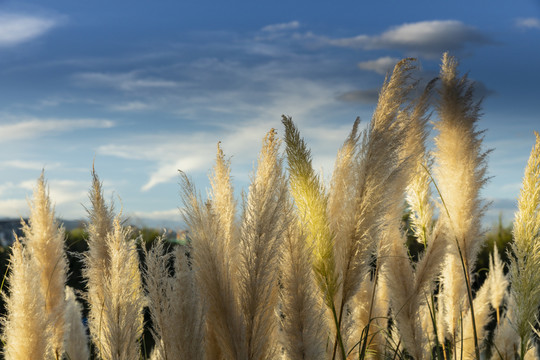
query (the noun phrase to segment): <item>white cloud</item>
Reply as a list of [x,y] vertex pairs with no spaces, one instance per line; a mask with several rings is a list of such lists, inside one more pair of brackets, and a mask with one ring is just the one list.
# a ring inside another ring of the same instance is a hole
[[138,111],[147,110],[151,108],[152,108],[152,106],[146,103],[138,101],[134,101],[132,102],[125,103],[121,104],[118,104],[111,106],[111,109],[118,111],[124,111],[128,112],[133,111]]
[[180,212],[178,208],[174,208],[174,209],[154,211],[145,212],[139,211],[127,214],[131,218],[149,219],[156,220],[161,220],[178,221],[181,216]]
[[515,20],[515,24],[518,28],[525,29],[540,29],[540,19],[538,18],[534,18],[530,17],[532,18],[520,18]]
[[54,19],[50,18],[28,15],[20,14],[0,13],[0,46],[12,46],[29,41],[42,35],[58,24],[58,21]]
[[[87,199],[88,187],[88,182],[67,180],[47,180],[47,184],[49,191],[49,196],[57,216],[71,219],[84,217],[85,213],[84,208],[80,205]],[[0,202],[0,217],[16,217],[21,216],[26,217],[29,213],[29,208],[32,195],[37,183],[36,179],[21,181],[17,183],[8,182],[0,185],[0,195],[2,195]],[[12,198],[5,198],[9,194]]]
[[440,57],[443,52],[448,51],[456,51],[462,49],[467,43],[480,44],[487,44],[491,42],[488,38],[475,28],[456,20],[435,20],[412,23],[408,23],[391,28],[379,35],[371,36],[363,34],[355,37],[335,39],[327,39],[326,43],[336,46],[370,50],[373,49],[394,49],[401,50],[410,55],[422,55],[428,57]]
[[77,208],[77,213],[82,213],[84,209],[79,205],[87,199],[88,195],[89,182],[68,180],[54,180],[54,179],[48,182],[49,188],[49,195],[53,203],[60,206],[68,204]]
[[13,218],[23,217],[27,217],[29,213],[28,202],[24,199],[0,199],[0,217]]
[[213,158],[215,149],[209,141],[209,134],[190,134],[190,135],[174,133],[166,135],[142,135],[124,138],[122,143],[118,143],[102,146],[98,149],[98,153],[104,155],[113,156],[126,159],[145,160],[154,161],[156,165],[151,172],[147,181],[141,188],[142,191],[147,191],[159,184],[169,182],[178,176],[178,169],[186,172],[201,171],[206,171]]
[[126,91],[131,91],[148,88],[152,89],[159,88],[170,88],[175,87],[179,84],[173,81],[149,77],[140,77],[136,72],[118,73],[109,73],[92,72],[88,73],[83,73],[77,74],[73,77],[82,85],[99,86],[114,88]]
[[390,71],[400,59],[387,56],[388,57],[382,57],[375,60],[366,61],[358,63],[358,67],[363,70],[373,71],[380,74],[384,75]]
[[[0,125],[0,141],[9,141],[34,138],[77,130],[92,128],[110,128],[114,126],[114,122],[108,120],[90,119],[47,119],[23,118],[9,123]],[[8,116],[8,118],[13,118],[13,116]]]
[[290,21],[292,22],[283,23],[268,25],[262,28],[262,31],[269,32],[277,32],[282,31],[293,30],[299,28],[300,24],[298,21]]
[[58,168],[61,164],[57,162],[51,163],[35,161],[15,160],[11,160],[1,163],[0,165],[4,167],[8,167],[17,169],[28,170],[36,170],[38,171],[42,169],[48,169]]

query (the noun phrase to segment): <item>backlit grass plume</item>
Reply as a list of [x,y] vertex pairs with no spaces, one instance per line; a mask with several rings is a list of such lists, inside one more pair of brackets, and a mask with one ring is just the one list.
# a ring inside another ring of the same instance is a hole
[[9,297],[3,292],[5,302],[6,312],[1,321],[2,329],[3,354],[6,360],[40,359],[46,354],[50,354],[50,333],[49,318],[44,316],[45,300],[44,294],[40,291],[40,274],[34,262],[28,252],[17,238],[11,248],[10,265],[10,271],[8,279],[9,291]]
[[313,169],[310,151],[301,137],[291,118],[283,116],[282,121],[285,128],[285,138],[291,194],[297,208],[300,222],[306,226],[309,244],[313,249],[313,264],[318,284],[323,292],[326,304],[331,308],[337,289],[337,281],[335,271],[335,263],[333,245],[334,239],[329,227],[329,222],[327,214],[328,199],[323,184]]
[[305,237],[297,225],[291,220],[283,236],[283,254],[281,262],[280,292],[282,319],[282,332],[281,339],[287,359],[296,360],[310,359],[317,360],[327,359],[329,350],[327,344],[329,333],[328,322],[326,321],[325,308],[320,299],[319,289],[316,284],[312,268],[312,258],[313,254]]
[[265,136],[257,164],[257,168],[249,188],[247,199],[243,206],[242,221],[240,239],[238,271],[239,287],[238,291],[246,332],[246,346],[249,359],[273,359],[277,354],[276,316],[275,311],[278,299],[278,270],[282,239],[287,221],[286,206],[288,197],[287,182],[283,172],[282,158],[279,153],[280,140],[276,137],[276,133],[274,128]]
[[[149,355],[154,360],[258,360],[475,359],[536,359],[540,292],[540,138],[538,134],[526,169],[515,218],[508,276],[496,248],[490,257],[486,281],[476,279],[475,267],[483,241],[482,218],[486,206],[479,194],[486,182],[486,153],[482,145],[482,133],[477,130],[480,106],[473,98],[474,84],[458,73],[456,59],[444,54],[439,79],[429,82],[422,95],[417,90],[419,82],[414,80],[415,60],[402,59],[385,80],[371,121],[362,128],[358,119],[339,150],[329,184],[313,168],[311,151],[290,117],[283,116],[285,150],[274,128],[266,134],[247,190],[238,201],[232,184],[231,164],[219,142],[207,197],[203,200],[188,177],[181,172],[182,213],[187,232],[186,243],[178,244],[159,238],[143,256],[144,279],[141,275],[137,240],[105,201],[101,182],[93,169],[89,198],[88,251],[82,256],[86,292],[79,295],[87,301],[91,354],[82,320],[82,307],[71,288],[66,287],[67,266],[63,227],[56,221],[42,173],[32,198],[29,223],[23,225],[24,236],[14,242],[7,281],[6,314],[1,320],[5,359],[68,359],[139,360]],[[437,132],[433,153],[427,150],[429,109],[435,101],[434,127]],[[144,325],[152,334],[156,344],[143,355],[141,341]],[[146,305],[151,321],[144,323],[143,309]],[[438,85],[439,97],[430,97]]]
[[234,190],[231,182],[230,167],[230,162],[226,158],[218,142],[217,149],[216,161],[210,181],[212,186],[212,207],[219,224],[220,229],[223,233],[223,240],[226,242],[224,250],[234,251],[238,244],[234,242],[238,240],[237,234],[238,228],[236,221],[236,201],[234,197]]
[[540,193],[540,135],[535,132],[536,142],[531,152],[525,172],[518,202],[518,210],[515,215],[513,230],[513,238],[511,263],[510,270],[511,290],[510,295],[515,305],[515,326],[520,338],[520,349],[519,354],[523,357],[531,345],[532,333],[531,324],[535,323],[540,303]]
[[[203,304],[194,280],[194,275],[188,264],[187,254],[189,247],[179,246],[173,252],[165,253],[165,241],[160,238],[150,251],[145,253],[146,262],[145,281],[149,306],[153,327],[152,333],[156,343],[156,347],[164,360],[179,359],[191,359],[196,360],[205,358],[204,329],[205,325]],[[170,263],[172,259],[174,263],[174,274],[171,274]]]
[[441,197],[440,218],[444,226],[444,232],[448,237],[449,246],[442,278],[443,287],[440,296],[440,309],[444,314],[446,337],[454,343],[458,340],[456,337],[460,320],[472,305],[472,295],[471,291],[472,277],[477,255],[482,245],[483,234],[481,221],[485,207],[480,197],[480,191],[486,182],[486,153],[482,148],[481,132],[476,130],[480,108],[473,98],[474,87],[467,78],[458,76],[456,59],[444,53],[440,75],[441,82],[440,101],[437,107],[439,120],[434,124],[439,133],[435,138],[436,148],[434,155],[436,161],[435,176]]
[[92,183],[89,195],[91,206],[87,211],[89,218],[87,229],[89,235],[87,240],[88,250],[84,255],[84,260],[83,275],[86,281],[87,291],[85,294],[89,306],[88,323],[91,339],[95,347],[99,348],[102,341],[103,312],[105,297],[105,284],[110,274],[110,256],[107,246],[107,237],[113,228],[113,220],[114,216],[112,207],[106,204],[103,193],[102,185],[96,172],[92,168]]
[[[246,349],[244,340],[245,330],[236,296],[237,280],[234,267],[236,258],[229,257],[228,243],[224,238],[211,202],[204,203],[196,191],[193,184],[182,172],[182,186],[183,218],[189,229],[193,250],[193,266],[196,276],[196,280],[207,306],[206,315],[206,333],[207,353],[226,359],[245,359]],[[217,162],[222,161],[223,157],[218,151]],[[236,257],[236,253],[231,255]]]
[[118,216],[113,221],[113,230],[106,236],[106,244],[110,259],[109,272],[103,285],[103,300],[100,321],[99,334],[97,338],[101,341],[97,344],[99,357],[106,360],[138,360],[140,355],[139,342],[143,329],[143,309],[145,303],[139,266],[139,260],[136,247],[135,240],[130,239],[130,230],[123,227]]
[[64,289],[67,279],[68,264],[65,252],[65,235],[64,228],[57,222],[50,200],[43,173],[42,173],[35,187],[31,204],[29,221],[23,225],[22,229],[24,234],[24,245],[35,263],[35,270],[40,276],[40,287],[34,291],[41,291],[45,299],[45,306],[42,315],[48,318],[47,325],[50,329],[47,340],[49,344],[51,352],[50,356],[57,359],[61,359],[63,355],[64,329],[64,321],[66,304]]
[[285,140],[289,174],[290,191],[298,212],[299,226],[306,227],[306,239],[313,253],[312,264],[316,281],[321,291],[324,302],[332,313],[336,332],[335,347],[339,343],[342,359],[347,355],[341,332],[341,327],[339,317],[339,310],[336,306],[337,281],[336,266],[334,254],[334,236],[331,231],[327,213],[328,197],[321,181],[313,169],[310,151],[301,137],[291,118],[283,116],[282,121],[285,128]]
[[[244,203],[239,230],[234,229],[235,202],[227,194],[232,192],[229,177],[213,178],[210,199],[204,205],[188,178],[183,176],[183,187],[184,219],[189,227],[193,246],[194,266],[202,293],[207,300],[207,348],[210,353],[228,359],[272,359],[276,354],[276,335],[277,278],[282,235],[286,223],[287,183],[282,171],[282,160],[279,154],[279,143],[274,130],[270,130],[264,140],[256,170]],[[214,174],[229,174],[228,165],[219,146]],[[239,251],[230,251],[233,246]]]
[[88,337],[86,332],[86,328],[83,323],[83,306],[77,299],[72,287],[66,287],[65,294],[66,292],[66,317],[65,340],[65,351],[66,357],[70,360],[87,360],[90,356]]

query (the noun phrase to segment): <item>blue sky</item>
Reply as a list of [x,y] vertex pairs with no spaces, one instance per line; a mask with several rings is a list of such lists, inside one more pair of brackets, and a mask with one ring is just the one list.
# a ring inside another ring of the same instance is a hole
[[32,2],[0,1],[0,156],[0,217],[26,216],[28,199],[43,167],[58,216],[68,219],[84,218],[93,159],[107,193],[136,223],[138,218],[181,223],[178,208],[180,204],[177,168],[189,174],[204,194],[218,141],[232,161],[232,173],[237,191],[246,188],[264,134],[273,127],[282,135],[281,114],[291,115],[312,149],[315,167],[329,180],[335,155],[357,116],[365,123],[369,122],[385,72],[400,58],[411,56],[419,58],[418,78],[429,79],[436,76],[442,52],[449,51],[460,59],[460,70],[477,82],[478,95],[484,97],[483,115],[478,127],[485,130],[484,147],[493,149],[489,159],[490,181],[482,195],[494,202],[488,214],[491,220],[502,210],[506,221],[511,221],[524,167],[534,141],[533,130],[540,131],[540,1],[380,1],[372,2],[346,1],[100,1],[84,2],[68,0]]

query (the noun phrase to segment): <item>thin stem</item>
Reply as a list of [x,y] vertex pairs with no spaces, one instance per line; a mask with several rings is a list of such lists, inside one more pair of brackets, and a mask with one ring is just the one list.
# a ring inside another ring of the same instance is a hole
[[[335,305],[333,300],[331,300],[331,307],[334,319],[334,321],[336,325],[336,336],[339,343],[342,356],[342,359],[345,360],[346,358],[346,353],[341,334],[340,327],[340,321],[338,321],[337,313],[336,312]],[[333,359],[335,359],[336,352],[335,351],[336,347],[334,344],[334,350]]]

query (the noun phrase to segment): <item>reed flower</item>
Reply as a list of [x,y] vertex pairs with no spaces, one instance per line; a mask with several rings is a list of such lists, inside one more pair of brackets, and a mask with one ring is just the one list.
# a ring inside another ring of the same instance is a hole
[[89,218],[87,229],[89,235],[87,240],[88,250],[84,255],[84,260],[83,275],[86,280],[88,292],[85,294],[89,307],[88,322],[91,339],[95,347],[99,349],[102,339],[103,308],[105,299],[105,291],[104,287],[108,277],[110,277],[110,255],[107,246],[107,237],[113,228],[113,221],[114,215],[112,207],[107,205],[104,199],[102,185],[97,174],[93,168],[92,173],[92,185],[89,194],[89,198],[92,206],[87,210]]
[[291,118],[283,116],[282,122],[285,127],[285,137],[291,194],[294,200],[299,216],[299,220],[308,230],[308,240],[314,252],[313,261],[313,266],[318,284],[323,293],[326,304],[332,308],[337,289],[337,281],[335,271],[335,264],[333,244],[333,235],[329,227],[329,220],[327,214],[328,199],[323,184],[313,169],[310,151],[301,137]]
[[516,320],[515,315],[516,304],[514,302],[513,297],[509,296],[508,299],[507,307],[498,325],[495,330],[493,337],[492,355],[490,359],[494,360],[498,359],[507,360],[512,360],[516,358],[519,350],[520,340],[519,335],[516,330],[515,323]]
[[[206,302],[206,329],[207,355],[216,354],[225,359],[246,359],[245,328],[237,299],[236,290],[238,286],[233,265],[237,255],[228,251],[228,244],[222,237],[223,231],[212,208],[212,202],[203,203],[192,183],[182,172],[182,186],[183,218],[190,231],[193,250],[193,268],[195,272],[196,281]],[[217,161],[223,158],[218,154]]]
[[443,289],[439,297],[440,309],[444,314],[446,331],[452,341],[456,341],[459,319],[463,317],[470,305],[472,296],[470,287],[472,283],[472,273],[482,242],[483,233],[481,223],[485,207],[480,197],[480,191],[486,182],[486,152],[482,150],[482,133],[476,130],[476,124],[479,118],[480,104],[473,101],[474,87],[465,76],[459,78],[457,70],[457,60],[445,53],[442,60],[440,76],[442,86],[440,92],[441,99],[438,106],[439,121],[434,126],[440,132],[435,139],[437,148],[434,154],[436,162],[435,175],[441,197],[440,213],[449,246],[442,278]]
[[489,275],[487,281],[489,281],[490,291],[490,298],[489,300],[492,307],[496,310],[497,322],[498,324],[500,321],[500,310],[502,306],[508,290],[509,281],[504,273],[504,264],[499,255],[498,250],[495,244],[493,254],[490,255]]
[[273,129],[265,136],[257,164],[257,169],[251,183],[248,196],[243,209],[240,241],[238,274],[239,284],[239,298],[244,319],[248,355],[248,359],[272,359],[275,355],[276,325],[275,310],[278,300],[277,285],[277,277],[282,237],[287,221],[285,210],[288,197],[287,182],[282,169],[282,158],[279,154],[280,141],[276,136],[275,130]]
[[314,279],[312,267],[312,252],[304,235],[294,222],[291,222],[285,232],[283,239],[283,256],[281,262],[281,274],[280,281],[282,285],[280,292],[282,319],[282,342],[288,359],[294,360],[307,359],[322,360],[327,358],[326,338],[328,334],[328,323],[323,305],[320,300],[319,291]]
[[540,234],[540,135],[535,132],[536,142],[531,152],[525,172],[518,202],[518,210],[515,215],[513,230],[512,256],[509,274],[510,274],[511,286],[510,295],[516,306],[515,311],[515,325],[520,338],[520,356],[524,356],[528,349],[532,334],[530,324],[534,323],[540,303],[540,289],[538,285],[540,281]]
[[[153,327],[152,333],[156,342],[156,348],[162,359],[204,359],[205,352],[204,339],[204,327],[203,306],[195,284],[193,271],[189,267],[186,255],[187,247],[179,246],[173,252],[165,253],[165,242],[161,237],[150,251],[146,253],[146,262],[145,281],[147,292],[149,308],[152,319]],[[174,258],[174,275],[171,275],[170,262]]]
[[67,286],[65,291],[66,297],[66,313],[65,344],[65,353],[67,358],[71,360],[88,360],[90,357],[90,353],[88,345],[88,338],[86,328],[82,322],[83,308],[82,304],[78,301],[72,287]]
[[118,215],[113,222],[113,231],[107,235],[106,242],[108,252],[110,256],[110,263],[109,274],[103,285],[104,295],[102,309],[100,333],[98,337],[101,341],[98,345],[98,353],[102,359],[113,360],[138,360],[140,355],[139,344],[139,339],[142,334],[143,326],[143,308],[145,304],[139,267],[139,261],[135,241],[130,239],[130,230],[122,227]]
[[12,251],[10,259],[10,272],[8,277],[9,291],[9,296],[3,295],[5,301],[6,313],[2,318],[2,341],[4,345],[3,352],[5,359],[10,360],[40,359],[50,351],[51,342],[49,342],[51,329],[48,325],[48,318],[42,315],[45,307],[45,296],[40,290],[40,274],[34,261],[29,255],[28,250],[23,247],[18,238],[11,247]]
[[60,359],[63,354],[64,331],[65,297],[64,289],[67,279],[68,264],[65,252],[65,234],[63,226],[59,225],[55,218],[55,214],[50,201],[43,172],[37,183],[31,203],[29,222],[23,224],[24,242],[29,254],[35,261],[36,270],[40,275],[40,283],[39,290],[44,294],[45,300],[44,314],[47,318],[47,325],[51,328],[48,341],[54,358]]

